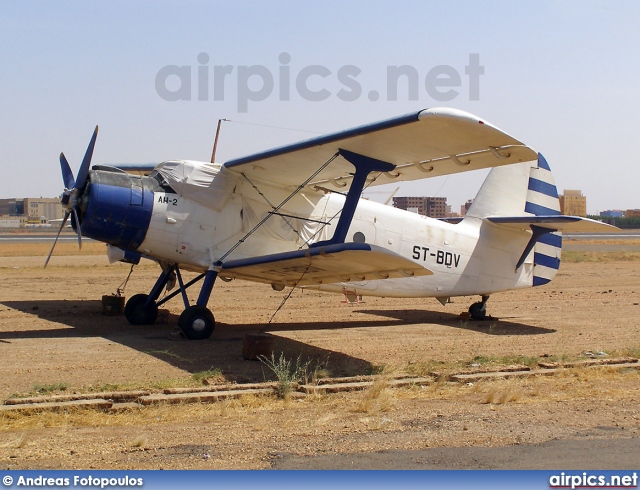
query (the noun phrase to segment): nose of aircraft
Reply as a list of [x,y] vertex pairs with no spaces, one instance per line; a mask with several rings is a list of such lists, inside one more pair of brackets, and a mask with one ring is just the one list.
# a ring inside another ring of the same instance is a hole
[[75,179],[68,162],[63,153],[60,154],[60,165],[65,188],[61,196],[61,203],[65,210],[63,221],[44,265],[47,266],[61,232],[70,217],[77,234],[80,248],[82,236],[95,239],[131,252],[135,252],[146,236],[153,210],[153,183],[150,178],[134,176],[116,168],[102,166],[103,170],[89,170],[98,131],[97,125]]
[[65,187],[61,197],[61,203],[65,210],[64,217],[44,266],[48,264],[60,234],[70,216],[72,217],[72,223],[78,237],[79,249],[82,245],[81,238],[82,234],[81,227],[79,203],[86,186],[89,169],[98,132],[98,126],[96,126],[78,172],[77,178],[75,178],[68,162],[63,152],[60,155],[60,163],[63,181]]
[[89,237],[129,251],[136,251],[145,238],[152,216],[154,196],[152,179],[133,175],[114,169],[112,170],[92,170],[89,184],[83,194],[81,206],[82,232],[85,237]]

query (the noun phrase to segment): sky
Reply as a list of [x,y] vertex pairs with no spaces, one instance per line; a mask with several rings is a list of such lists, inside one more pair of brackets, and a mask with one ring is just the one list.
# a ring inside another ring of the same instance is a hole
[[[431,107],[454,107],[485,119],[546,156],[559,189],[580,189],[587,197],[587,212],[640,208],[639,169],[634,150],[638,125],[640,66],[640,2],[592,0],[574,1],[332,1],[313,2],[285,1],[34,1],[0,2],[1,90],[0,143],[7,177],[0,179],[0,197],[56,197],[64,190],[57,156],[63,150],[75,173],[96,124],[101,127],[92,163],[145,163],[176,159],[210,160],[217,119],[223,119],[216,160],[220,162],[319,135]],[[487,171],[404,183],[396,195],[446,196],[455,211],[476,193]],[[418,83],[410,89],[402,78],[394,98],[386,73],[402,65]],[[396,185],[379,187],[369,197],[384,201]]]

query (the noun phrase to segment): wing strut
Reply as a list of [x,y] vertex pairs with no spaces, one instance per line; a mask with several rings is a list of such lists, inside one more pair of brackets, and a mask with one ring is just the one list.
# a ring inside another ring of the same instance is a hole
[[346,200],[333,236],[331,239],[312,244],[309,248],[344,243],[345,241],[348,229],[351,224],[361,194],[365,186],[368,175],[372,172],[388,172],[395,169],[396,165],[339,148],[339,154],[354,166],[356,170],[350,187],[346,197]]
[[556,229],[552,229],[538,226],[534,225],[529,225],[532,231],[532,235],[519,260],[516,265],[516,271],[521,267],[529,254],[537,242],[543,235],[557,231]]

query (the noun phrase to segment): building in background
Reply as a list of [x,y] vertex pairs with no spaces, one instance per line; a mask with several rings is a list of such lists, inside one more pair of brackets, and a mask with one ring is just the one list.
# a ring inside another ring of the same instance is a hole
[[443,218],[450,214],[450,208],[447,204],[447,197],[416,197],[409,196],[405,197],[393,197],[393,206],[400,209],[414,211],[414,210],[419,214],[435,218]]
[[26,215],[24,205],[24,199],[12,199],[9,203],[8,215],[13,216],[22,216]]
[[63,219],[64,215],[64,210],[60,203],[60,198],[24,198],[24,212],[30,219],[41,218],[45,218],[46,221],[58,219]]
[[639,217],[640,217],[640,209],[630,209],[625,211],[623,216],[626,218]]
[[598,214],[602,217],[621,218],[622,218],[624,213],[622,210],[606,210],[608,211],[603,211]]
[[472,198],[471,200],[467,200],[467,201],[465,204],[461,205],[460,214],[460,216],[465,216],[471,206],[473,202]]
[[27,218],[24,216],[10,216],[7,214],[3,214],[5,215],[0,215],[0,228],[21,228],[26,226],[28,222]]
[[48,222],[52,220],[61,220],[64,216],[64,210],[60,203],[60,198],[6,198],[0,200],[0,228],[8,228],[27,227],[31,226],[38,227],[49,226]]
[[10,215],[9,211],[11,204],[11,202],[15,201],[15,199],[0,199],[0,216],[8,216]]
[[565,190],[563,194],[559,196],[561,214],[575,216],[586,217],[586,196],[583,196],[580,190]]

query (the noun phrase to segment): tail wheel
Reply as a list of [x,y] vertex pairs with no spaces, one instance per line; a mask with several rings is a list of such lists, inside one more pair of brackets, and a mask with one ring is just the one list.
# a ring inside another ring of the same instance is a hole
[[146,305],[149,297],[147,294],[138,294],[131,297],[127,302],[125,306],[124,313],[126,318],[131,325],[150,325],[154,323],[158,315],[158,308],[155,302],[151,302],[148,306]]
[[188,339],[193,340],[203,340],[210,337],[215,327],[215,320],[213,315],[210,310],[203,306],[198,306],[196,305],[186,308],[180,316],[178,324]]

